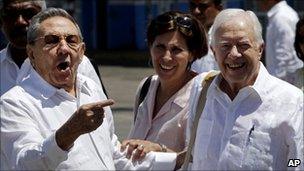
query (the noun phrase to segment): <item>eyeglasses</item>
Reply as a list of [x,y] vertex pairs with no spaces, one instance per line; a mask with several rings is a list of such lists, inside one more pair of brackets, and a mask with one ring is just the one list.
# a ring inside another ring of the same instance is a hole
[[165,26],[170,25],[174,28],[177,26],[180,30],[182,32],[187,36],[191,36],[192,35],[192,31],[193,23],[192,19],[186,16],[182,16],[164,15],[159,15],[155,20],[156,28],[159,28]]
[[31,42],[34,42],[40,39],[44,39],[45,47],[48,48],[52,48],[56,46],[60,43],[62,39],[64,39],[69,47],[75,50],[77,50],[78,47],[82,40],[81,39],[78,35],[57,35],[49,34],[51,35],[47,35],[40,37],[37,38],[33,41]]

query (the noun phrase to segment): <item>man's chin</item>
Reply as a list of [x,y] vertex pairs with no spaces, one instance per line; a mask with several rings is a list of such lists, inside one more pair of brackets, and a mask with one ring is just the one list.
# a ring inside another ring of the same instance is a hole
[[10,41],[11,45],[15,48],[20,49],[26,49],[26,46],[27,42],[25,41],[20,41],[16,40],[14,41]]

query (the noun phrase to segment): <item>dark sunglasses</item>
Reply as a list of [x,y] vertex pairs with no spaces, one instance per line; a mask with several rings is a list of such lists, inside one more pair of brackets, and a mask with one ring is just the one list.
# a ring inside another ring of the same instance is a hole
[[57,35],[49,34],[51,35],[47,35],[40,37],[36,38],[33,42],[34,42],[40,39],[44,39],[45,47],[48,48],[52,48],[56,46],[60,43],[62,39],[64,39],[69,47],[75,50],[76,49],[77,49],[82,40],[81,39],[78,35]]
[[181,28],[184,28],[185,31],[189,33],[187,34],[192,34],[192,31],[193,23],[192,19],[186,16],[182,17],[182,16],[163,15],[156,17],[155,22],[156,26],[159,25],[167,25],[173,22],[173,23],[177,24],[175,25]]
[[29,8],[27,9],[16,10],[10,9],[5,9],[1,10],[1,17],[4,19],[15,19],[19,17],[21,15],[25,20],[29,20],[39,12],[39,10],[33,8]]

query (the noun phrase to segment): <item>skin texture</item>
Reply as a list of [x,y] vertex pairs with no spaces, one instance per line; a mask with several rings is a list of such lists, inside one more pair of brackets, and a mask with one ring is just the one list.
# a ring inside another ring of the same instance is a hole
[[40,12],[41,8],[31,2],[11,2],[4,10],[7,15],[7,16],[3,17],[2,30],[8,41],[14,46],[18,48],[24,49],[26,46],[26,35],[28,27],[32,17],[33,16],[39,12]]
[[192,61],[192,57],[189,51],[185,40],[179,32],[175,31],[176,32],[170,32],[157,36],[150,50],[153,65],[156,72],[160,78],[162,82],[166,82],[171,83],[178,81],[180,79],[184,80],[187,75],[186,70],[188,62]]
[[191,79],[193,78],[193,74],[187,67],[188,63],[192,61],[193,57],[189,51],[185,40],[182,35],[177,31],[172,32],[168,32],[163,34],[156,37],[150,49],[151,56],[154,69],[160,79],[160,86],[158,89],[155,101],[154,112],[154,116],[156,115],[165,102]]
[[109,106],[114,104],[114,102],[111,98],[107,100],[101,101],[99,102],[82,105],[69,119],[66,123],[61,126],[56,132],[55,138],[58,145],[62,150],[68,150],[73,146],[74,142],[80,135],[91,132],[97,129],[103,122],[104,115],[105,115],[103,107]]
[[[196,75],[196,74],[191,71],[187,68],[189,62],[193,61],[193,57],[189,50],[185,40],[181,33],[178,31],[172,31],[174,32],[169,32],[156,36],[155,40],[150,48],[150,52],[154,69],[159,77],[160,81],[160,85],[158,88],[155,100],[154,112],[154,116],[155,116],[167,100],[190,80]],[[163,150],[160,144],[148,141],[136,139],[132,139],[130,140],[126,140],[122,142],[121,150],[124,151],[127,147],[127,158],[131,158],[131,156],[133,160],[139,160],[143,159],[148,152],[153,151],[163,151]],[[166,149],[166,151],[173,152],[171,149]]]
[[[27,48],[27,52],[32,64],[35,69],[43,79],[58,89],[63,88],[70,94],[76,98],[76,93],[75,89],[77,68],[84,54],[85,46],[83,42],[79,41],[77,48],[71,48],[63,37],[67,35],[79,35],[76,27],[73,22],[66,18],[59,16],[51,17],[43,21],[40,25],[37,31],[37,38],[33,45],[28,43]],[[56,132],[55,136],[58,146],[63,150],[68,150],[73,146],[74,142],[80,135],[91,132],[97,129],[103,122],[104,115],[105,115],[103,107],[105,107],[114,104],[113,100],[110,99],[98,102],[82,105]],[[53,35],[51,34],[60,35],[60,41],[56,44],[52,46],[48,46],[42,37],[46,35]],[[58,68],[58,64],[63,62],[67,62],[69,63],[68,67],[64,70]]]
[[27,57],[26,50],[27,33],[28,27],[32,17],[36,14],[41,11],[41,7],[37,5],[30,1],[21,2],[11,1],[11,3],[7,5],[4,9],[4,13],[7,15],[1,17],[2,27],[1,26],[2,31],[6,38],[10,43],[11,52],[12,58],[19,67],[21,66],[21,65]]
[[[223,7],[220,5],[215,5],[212,0],[189,0],[190,11],[192,15],[196,16],[204,26],[207,31],[209,30],[213,23],[215,18],[220,11],[221,11]],[[200,8],[200,6],[202,7],[204,8]]]
[[[60,42],[54,47],[49,48],[46,45],[43,38],[39,39],[32,45],[28,45],[27,52],[32,64],[37,72],[50,84],[57,88],[63,88],[72,95],[75,95],[75,91],[74,88],[77,70],[77,68],[83,56],[85,49],[84,43],[81,40],[77,49],[73,49],[68,46],[66,41],[61,37]],[[44,20],[41,24],[38,30],[38,37],[42,37],[46,35],[56,34],[57,35],[67,35],[71,34],[74,35],[78,35],[78,31],[74,24],[70,20],[63,17],[57,16]],[[69,64],[68,68],[64,70],[58,69],[58,65],[63,62],[68,62]]]
[[252,23],[245,17],[239,16],[234,19],[223,24],[216,30],[215,37],[215,46],[211,47],[215,55],[216,60],[219,66],[223,79],[220,84],[221,89],[228,94],[232,101],[241,88],[253,84],[258,74],[260,65],[259,61],[261,57],[263,49],[263,44],[258,44],[254,36],[254,32]]

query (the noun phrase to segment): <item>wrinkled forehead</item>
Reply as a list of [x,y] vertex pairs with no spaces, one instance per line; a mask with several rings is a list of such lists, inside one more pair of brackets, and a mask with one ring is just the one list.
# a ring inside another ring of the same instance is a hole
[[67,18],[60,16],[54,16],[49,18],[48,18],[41,22],[39,27],[38,30],[38,34],[43,35],[53,34],[62,35],[78,35],[78,31],[76,26],[72,21]]
[[[252,39],[254,36],[254,28],[252,22],[243,18],[236,18],[236,19],[223,22],[218,28],[215,33],[216,35],[216,37],[224,37],[227,35],[232,35],[236,36],[236,35],[243,37],[246,37]],[[238,37],[234,37],[236,38]],[[240,38],[239,36],[238,38]]]

